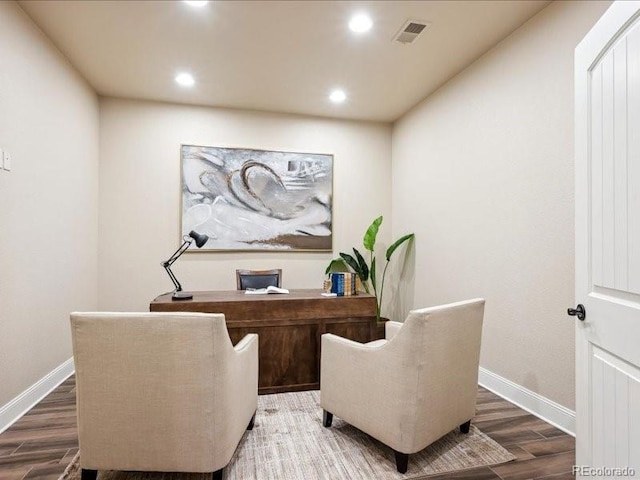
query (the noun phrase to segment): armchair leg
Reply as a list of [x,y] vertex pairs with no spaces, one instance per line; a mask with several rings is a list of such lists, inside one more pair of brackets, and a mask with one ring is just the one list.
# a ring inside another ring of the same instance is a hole
[[323,426],[327,428],[331,427],[333,418],[333,414],[323,409]]
[[252,430],[254,427],[256,413],[255,411],[247,427],[247,430]]
[[81,480],[96,480],[97,476],[97,470],[87,469],[81,469]]
[[408,464],[409,454],[402,453],[394,450],[397,469],[398,472],[403,474],[407,472],[408,466]]
[[470,429],[471,420],[470,420],[460,425],[460,432],[464,434],[465,434],[469,433]]
[[219,469],[219,470],[213,472],[212,475],[212,480],[222,480],[223,478],[223,469]]

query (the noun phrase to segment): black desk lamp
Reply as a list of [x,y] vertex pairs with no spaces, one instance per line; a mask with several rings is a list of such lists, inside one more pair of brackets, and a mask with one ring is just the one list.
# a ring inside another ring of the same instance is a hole
[[198,249],[205,245],[209,237],[206,235],[198,233],[192,230],[189,234],[183,237],[184,242],[169,259],[161,264],[164,267],[176,288],[175,289],[172,296],[172,300],[186,300],[194,298],[192,294],[183,292],[181,285],[171,270],[171,266],[189,247],[194,240]]

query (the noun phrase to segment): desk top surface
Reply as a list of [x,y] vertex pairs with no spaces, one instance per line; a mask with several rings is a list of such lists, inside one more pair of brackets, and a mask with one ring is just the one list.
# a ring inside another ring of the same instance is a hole
[[189,300],[174,301],[171,297],[173,292],[163,294],[155,298],[150,305],[170,304],[175,305],[185,304],[203,303],[246,302],[279,301],[306,300],[339,301],[349,299],[355,299],[374,298],[373,296],[365,293],[360,293],[354,296],[330,297],[320,295],[323,291],[319,289],[291,289],[289,294],[246,294],[245,291],[238,290],[218,291],[190,291],[189,293],[193,294],[193,298]]
[[247,294],[243,291],[234,290],[230,291],[192,291],[193,298],[189,300],[174,301],[171,297],[172,293],[162,294],[150,303],[150,311],[160,311],[171,312],[186,311],[212,313],[224,313],[227,321],[240,321],[260,319],[267,321],[284,318],[289,319],[339,318],[368,316],[375,319],[376,303],[374,296],[367,294],[360,294],[353,296],[329,297],[321,296],[321,289],[292,289],[289,294]]

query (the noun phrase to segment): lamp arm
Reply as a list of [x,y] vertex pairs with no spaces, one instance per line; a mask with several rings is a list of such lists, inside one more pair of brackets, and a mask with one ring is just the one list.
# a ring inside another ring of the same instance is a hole
[[182,287],[181,285],[173,273],[169,265],[165,264],[164,267],[166,271],[173,283],[175,287],[175,291],[178,292],[182,291]]
[[175,291],[178,292],[182,291],[182,287],[170,268],[173,263],[188,249],[191,244],[193,240],[189,237],[185,237],[183,244],[175,251],[169,259],[162,263],[162,264],[173,283],[176,288]]
[[183,243],[172,255],[169,259],[164,262],[162,262],[162,266],[166,267],[170,267],[189,247],[193,241],[193,240],[186,236]]

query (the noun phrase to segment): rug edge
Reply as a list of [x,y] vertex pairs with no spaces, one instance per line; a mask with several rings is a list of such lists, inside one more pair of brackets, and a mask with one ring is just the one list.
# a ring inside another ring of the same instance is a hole
[[428,475],[418,473],[413,476],[406,477],[402,480],[419,480],[437,476],[469,471],[475,469],[488,467],[505,464],[517,460],[517,457],[505,447],[491,437],[491,436],[484,432],[477,426],[472,424],[471,427],[476,433],[490,441],[495,446],[505,451],[511,458],[507,460],[491,462],[478,466],[473,466],[431,474],[426,474]]
[[66,480],[70,478],[71,472],[77,464],[79,459],[80,454],[79,450],[67,466],[64,471],[58,479],[59,480]]

